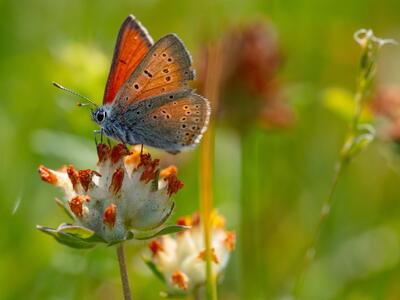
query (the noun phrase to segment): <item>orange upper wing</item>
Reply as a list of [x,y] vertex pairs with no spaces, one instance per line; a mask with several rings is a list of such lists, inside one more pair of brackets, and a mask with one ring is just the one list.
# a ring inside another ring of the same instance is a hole
[[125,20],[120,29],[116,43],[113,59],[106,86],[103,100],[103,104],[107,104],[112,103],[118,91],[125,82],[140,63],[148,52],[153,43],[145,28],[131,15]]
[[194,79],[194,71],[191,66],[192,62],[189,54],[182,42],[175,34],[170,34],[163,37],[152,46],[141,62],[117,94],[116,101],[122,106],[126,107],[132,103],[152,97],[167,93],[178,91],[183,89],[187,86],[187,82]]

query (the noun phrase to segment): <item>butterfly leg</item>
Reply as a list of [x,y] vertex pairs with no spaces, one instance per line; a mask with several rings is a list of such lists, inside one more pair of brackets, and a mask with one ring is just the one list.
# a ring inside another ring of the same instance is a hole
[[102,131],[100,130],[94,130],[93,134],[94,132],[94,139],[96,147],[98,146],[97,135],[97,134],[101,133],[99,134],[102,134]]
[[141,144],[140,158],[143,154],[143,144]]

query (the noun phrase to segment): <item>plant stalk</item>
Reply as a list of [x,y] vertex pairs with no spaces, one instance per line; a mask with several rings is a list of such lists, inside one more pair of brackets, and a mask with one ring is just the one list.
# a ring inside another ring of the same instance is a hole
[[309,267],[313,260],[316,254],[316,246],[319,240],[321,233],[323,225],[325,221],[329,215],[333,202],[333,196],[336,190],[340,177],[347,162],[346,160],[341,160],[337,162],[332,182],[330,188],[328,196],[323,203],[320,211],[320,215],[318,223],[314,234],[313,239],[309,246],[308,246],[304,257],[304,261],[300,271],[300,275],[299,275],[295,284],[295,294],[298,295],[301,290],[303,286],[305,273]]
[[131,300],[132,298],[129,284],[129,280],[125,261],[125,257],[123,245],[121,242],[117,247],[117,254],[119,265],[121,280],[123,288],[124,299],[127,300]]
[[206,274],[207,278],[206,287],[207,299],[217,300],[217,294],[215,278],[212,268],[212,247],[211,242],[212,236],[211,216],[213,208],[212,189],[212,168],[213,154],[212,156],[213,145],[212,136],[213,132],[212,126],[209,126],[208,132],[204,136],[201,148],[201,159],[202,163],[201,170],[201,207],[203,223],[206,264]]
[[[217,300],[217,294],[216,275],[213,271],[212,260],[212,222],[211,217],[213,210],[213,195],[212,191],[214,154],[214,120],[210,119],[208,130],[204,135],[200,150],[201,161],[200,176],[200,205],[203,223],[206,265],[206,293],[207,299],[213,300]],[[221,46],[218,44],[213,46],[209,46],[207,53],[207,65],[206,76],[204,86],[204,95],[209,99],[212,110],[212,115],[216,113],[217,101],[218,100],[221,74]]]

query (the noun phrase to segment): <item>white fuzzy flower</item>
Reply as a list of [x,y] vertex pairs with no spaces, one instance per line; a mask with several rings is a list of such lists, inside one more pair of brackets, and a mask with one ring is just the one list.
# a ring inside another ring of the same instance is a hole
[[[203,227],[200,222],[199,214],[197,213],[190,217],[185,217],[178,220],[178,225],[192,226],[188,230],[178,233],[174,236],[163,236],[152,241],[149,245],[152,255],[151,262],[157,271],[161,273],[167,284],[169,290],[172,294],[177,292],[182,293],[190,292],[194,289],[198,288],[205,284],[206,279],[205,266],[205,251]],[[215,213],[212,216],[212,239],[211,243],[213,270],[216,275],[221,275],[227,264],[229,259],[230,253],[235,247],[235,233],[231,231],[226,231],[223,217]]]
[[90,238],[94,235],[107,243],[115,243],[130,238],[137,233],[150,231],[159,228],[166,220],[173,210],[174,204],[170,197],[184,185],[176,178],[176,168],[172,166],[163,170],[158,169],[159,159],[152,160],[150,154],[142,154],[133,148],[131,152],[124,145],[119,144],[111,148],[103,144],[97,146],[99,160],[96,171],[90,169],[76,171],[73,166],[64,167],[57,171],[51,170],[43,166],[39,166],[39,173],[44,181],[60,187],[64,190],[65,198],[62,202],[65,208],[75,220],[74,225],[63,225],[56,230],[39,226],[40,230],[53,235],[58,240],[65,238],[63,234],[73,235],[77,238]]

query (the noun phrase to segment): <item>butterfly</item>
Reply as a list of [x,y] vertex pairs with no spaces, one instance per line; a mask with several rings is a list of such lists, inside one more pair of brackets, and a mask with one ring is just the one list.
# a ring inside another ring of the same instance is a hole
[[207,127],[210,116],[210,105],[207,99],[197,94],[188,86],[188,82],[194,79],[195,73],[192,67],[191,56],[181,40],[174,34],[167,34],[154,43],[144,27],[131,15],[126,18],[121,27],[118,36],[103,98],[103,104],[92,111],[92,120],[100,126],[99,132],[103,135],[129,145],[143,144],[168,151],[174,154],[193,147],[198,144]]

